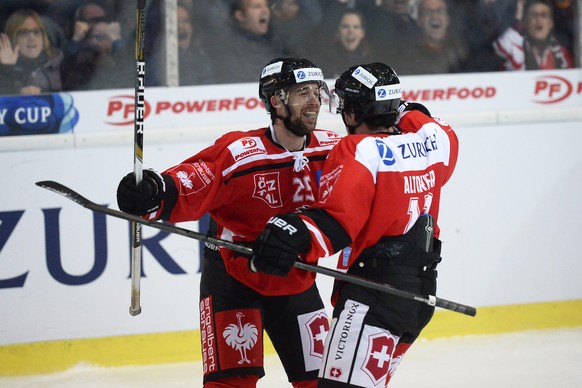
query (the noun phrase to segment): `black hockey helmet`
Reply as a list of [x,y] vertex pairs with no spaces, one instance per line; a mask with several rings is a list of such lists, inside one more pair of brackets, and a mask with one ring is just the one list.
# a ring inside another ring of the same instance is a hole
[[276,58],[268,63],[262,70],[259,82],[259,96],[270,113],[273,109],[269,99],[276,93],[282,90],[287,91],[291,86],[302,83],[311,82],[317,82],[320,87],[324,87],[328,95],[327,89],[327,85],[324,81],[323,72],[310,61],[306,59],[298,58]]
[[354,112],[357,125],[353,128],[348,127],[351,133],[356,127],[365,122],[368,124],[387,128],[393,126],[396,120],[402,95],[401,85],[398,77],[394,70],[385,64],[377,63],[365,64],[351,67],[347,70],[336,80],[334,94],[336,113],[349,112]]

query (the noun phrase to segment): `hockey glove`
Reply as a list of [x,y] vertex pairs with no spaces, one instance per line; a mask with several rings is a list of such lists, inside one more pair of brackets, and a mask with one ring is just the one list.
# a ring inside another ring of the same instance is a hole
[[161,207],[161,203],[165,193],[165,183],[163,177],[158,173],[149,169],[143,171],[143,177],[141,182],[137,186],[134,172],[130,173],[122,178],[118,186],[117,193],[117,202],[120,210],[127,213],[142,216],[157,210]]
[[398,111],[401,114],[406,111],[418,110],[425,114],[426,116],[431,117],[432,117],[429,110],[423,105],[419,103],[415,102],[405,101],[401,101]]
[[311,242],[311,238],[308,230],[304,223],[297,214],[291,213],[272,217],[268,222],[265,229],[257,239],[253,246],[254,255],[249,262],[250,269],[254,272],[260,272],[280,276],[287,276],[298,256],[301,253],[307,252]]

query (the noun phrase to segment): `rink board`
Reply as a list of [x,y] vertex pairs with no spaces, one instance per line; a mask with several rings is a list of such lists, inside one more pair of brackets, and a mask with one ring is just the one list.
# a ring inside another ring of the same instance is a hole
[[[0,198],[0,375],[36,374],[66,369],[82,362],[98,365],[154,364],[198,359],[200,352],[198,332],[198,286],[200,278],[200,244],[179,236],[163,236],[145,227],[144,276],[142,280],[142,315],[129,316],[129,228],[126,222],[98,216],[61,197],[35,186],[33,182],[50,179],[66,184],[92,200],[115,208],[115,188],[120,178],[132,169],[132,143],[130,98],[116,91],[73,94],[79,120],[74,132],[55,135],[13,136],[0,139],[0,168],[3,189]],[[582,219],[580,171],[582,167],[582,72],[578,70],[555,73],[537,72],[406,78],[411,95],[451,122],[460,137],[461,152],[455,174],[444,189],[440,221],[443,242],[443,261],[439,266],[439,297],[478,307],[476,319],[440,311],[423,334],[429,338],[582,325],[582,264],[578,242]],[[145,143],[145,166],[160,170],[199,151],[226,130],[250,128],[267,123],[264,111],[255,104],[256,85],[182,88],[171,93],[164,89],[148,91],[149,113]],[[33,108],[0,111],[3,119],[38,118]],[[343,130],[339,118],[323,114],[320,127]],[[328,303],[331,279],[317,278],[324,300]],[[194,230],[203,230],[197,222],[179,225]],[[207,110],[196,111],[203,99]],[[228,95],[233,95],[231,103],[223,103]],[[459,91],[473,91],[468,97]]]
[[[42,342],[0,347],[0,376],[12,376],[51,373],[68,369],[82,362],[90,365],[107,367],[131,365],[142,365],[197,361],[201,361],[200,340],[200,331],[190,331],[124,336],[77,340]],[[494,334],[534,330],[582,326],[582,300],[479,308],[477,316],[473,318],[442,310],[436,311],[434,318],[424,331],[421,337],[427,339],[486,334]],[[274,354],[275,352],[268,338],[265,342],[265,354]]]

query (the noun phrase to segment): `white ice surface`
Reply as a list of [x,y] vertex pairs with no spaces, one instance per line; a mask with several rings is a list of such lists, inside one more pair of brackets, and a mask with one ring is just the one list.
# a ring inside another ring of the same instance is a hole
[[[582,388],[582,327],[565,329],[533,331],[498,335],[470,336],[418,341],[408,352],[390,384],[391,388],[545,388],[553,387],[566,388]],[[48,375],[21,377],[0,378],[0,387],[21,388],[41,387],[46,388],[94,388],[145,388],[198,387],[202,386],[200,362],[134,367],[100,368],[88,365],[79,365],[67,371]],[[276,356],[268,355],[265,362],[266,376],[259,381],[258,387],[291,387]]]

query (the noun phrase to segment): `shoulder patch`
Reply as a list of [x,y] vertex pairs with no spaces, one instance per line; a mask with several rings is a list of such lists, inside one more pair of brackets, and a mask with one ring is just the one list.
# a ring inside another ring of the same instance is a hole
[[321,131],[315,131],[312,133],[315,137],[321,146],[332,146],[338,143],[342,138],[340,135],[332,131],[323,131],[319,130]]
[[267,151],[260,137],[244,137],[234,142],[228,146],[228,148],[232,155],[235,162],[254,155],[261,154],[267,154]]

